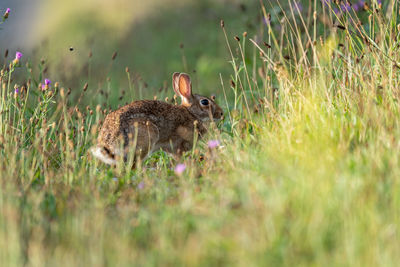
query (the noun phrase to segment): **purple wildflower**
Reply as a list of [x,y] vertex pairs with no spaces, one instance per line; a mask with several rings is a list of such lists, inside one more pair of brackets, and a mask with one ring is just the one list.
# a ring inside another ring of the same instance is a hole
[[267,16],[263,18],[263,21],[265,25],[270,25],[271,23],[271,15],[269,14],[267,14]]
[[292,7],[296,12],[301,13],[303,9],[303,7],[301,3],[299,2],[294,2],[292,6]]
[[[353,4],[350,4],[350,2],[348,2],[340,4],[339,9],[335,7],[333,10],[336,15],[340,15],[344,13],[349,12],[353,9],[354,12],[357,12],[363,10],[365,2],[365,0],[359,0],[359,1]],[[319,0],[326,6],[330,6],[332,2],[331,0]],[[377,0],[378,4],[381,4],[382,2],[381,0]]]
[[15,89],[14,93],[17,94],[19,93],[19,88],[15,88]]
[[137,187],[140,191],[141,190],[145,188],[145,184],[143,181],[139,183]]
[[49,79],[45,79],[44,85],[43,83],[42,86],[42,90],[46,90],[50,88],[51,81]]
[[176,164],[175,171],[174,169],[175,174],[180,175],[185,171],[186,167],[186,165],[182,163],[181,163],[177,165]]
[[5,20],[6,19],[7,19],[11,10],[10,8],[7,8],[3,16]]
[[220,146],[220,141],[218,140],[210,140],[209,142],[208,140],[208,144],[207,142],[209,148],[212,149],[216,148],[216,147]]
[[351,7],[349,3],[345,3],[347,4],[342,4],[341,6],[341,10],[344,12],[349,12],[351,9]]
[[357,12],[360,10],[362,10],[364,6],[365,2],[362,0],[358,2],[352,6],[354,11]]
[[21,52],[17,51],[16,54],[15,59],[20,60],[23,56],[23,54]]
[[321,0],[321,3],[322,1],[324,5],[329,6],[329,5],[331,1],[329,0]]

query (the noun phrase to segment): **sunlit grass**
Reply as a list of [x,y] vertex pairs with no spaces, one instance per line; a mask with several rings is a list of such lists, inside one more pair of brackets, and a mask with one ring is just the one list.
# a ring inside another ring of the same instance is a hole
[[[114,88],[112,83],[96,105],[86,107],[67,93],[68,89],[52,85],[48,90],[39,90],[39,84],[45,77],[33,75],[27,84],[12,80],[14,69],[24,69],[23,65],[10,62],[1,72],[2,100],[0,119],[1,184],[0,189],[0,261],[5,265],[173,265],[198,265],[305,266],[314,265],[357,266],[396,265],[399,260],[399,162],[400,134],[398,96],[399,80],[397,28],[398,4],[393,5],[392,13],[383,12],[374,1],[369,11],[344,13],[335,18],[329,5],[311,20],[305,15],[286,12],[278,18],[279,8],[265,7],[258,37],[242,34],[235,37],[224,32],[231,25],[224,23],[220,35],[225,38],[232,68],[232,77],[221,76],[220,94],[217,101],[224,109],[226,117],[222,125],[212,125],[209,135],[179,160],[159,151],[135,170],[122,164],[115,168],[105,166],[91,157],[88,151],[109,108],[99,101]],[[183,162],[187,167],[181,175],[174,173],[174,167]],[[209,139],[220,141],[220,146],[212,149],[206,146]],[[81,91],[81,98],[93,98],[90,86],[88,91]],[[271,27],[263,21],[269,20],[267,10],[273,10]],[[334,28],[318,24],[319,20],[328,21]],[[364,24],[354,26],[358,15]],[[283,17],[279,29],[271,28]],[[172,95],[164,91],[159,98],[167,97]],[[15,95],[14,87],[21,89]]]

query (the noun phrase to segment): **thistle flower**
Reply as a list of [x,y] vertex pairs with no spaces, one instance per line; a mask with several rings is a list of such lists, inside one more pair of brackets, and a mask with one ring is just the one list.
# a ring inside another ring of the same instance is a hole
[[209,140],[207,144],[210,149],[213,149],[219,146],[220,146],[220,141],[218,140]]
[[51,81],[49,79],[45,79],[45,83],[43,84],[42,85],[42,90],[48,90],[50,87]]
[[20,60],[23,56],[23,54],[21,52],[17,51],[16,54],[15,58],[13,62],[14,64],[18,64]]
[[20,60],[22,58],[23,54],[21,52],[17,51],[16,54],[15,60],[16,59]]
[[175,171],[174,169],[175,174],[180,175],[185,171],[186,167],[186,165],[182,163],[181,163],[177,165],[176,164]]
[[7,19],[11,10],[10,8],[7,8],[3,16],[4,19]]

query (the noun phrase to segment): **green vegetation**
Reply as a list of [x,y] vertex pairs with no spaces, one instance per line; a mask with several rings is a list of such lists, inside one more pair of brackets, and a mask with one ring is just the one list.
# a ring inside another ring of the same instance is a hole
[[[88,153],[108,108],[128,101],[132,92],[106,100],[107,107],[101,106],[108,93],[121,90],[117,83],[108,82],[103,94],[93,95],[100,91],[89,86],[78,93],[77,86],[71,95],[67,89],[53,83],[42,88],[44,66],[35,61],[24,66],[25,58],[8,62],[1,71],[0,140],[0,266],[103,266],[161,265],[172,266],[190,265],[213,266],[227,265],[250,266],[396,266],[400,259],[399,248],[400,165],[398,153],[400,146],[399,96],[400,72],[399,7],[397,2],[384,2],[383,6],[375,0],[358,9],[317,1],[307,5],[274,2],[264,4],[258,14],[259,23],[253,31],[234,36],[228,22],[209,33],[213,38],[227,38],[223,48],[230,57],[231,72],[220,76],[218,103],[225,109],[226,117],[222,125],[211,125],[210,135],[179,160],[161,152],[155,154],[134,171],[121,163],[117,168],[110,168],[93,159]],[[184,163],[187,169],[181,174],[174,173],[175,165]],[[219,140],[221,145],[216,148],[207,147],[207,140]],[[138,84],[134,94],[141,92],[143,84]],[[163,92],[158,97],[171,96],[172,92]],[[132,75],[121,69],[121,77]],[[39,71],[29,71],[38,64]],[[199,74],[199,85],[204,82]],[[79,83],[88,81],[86,76]]]

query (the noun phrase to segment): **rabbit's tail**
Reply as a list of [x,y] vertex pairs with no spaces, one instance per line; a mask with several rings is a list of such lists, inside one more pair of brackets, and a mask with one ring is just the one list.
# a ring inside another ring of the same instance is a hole
[[93,156],[105,163],[109,165],[114,165],[117,163],[117,159],[116,161],[115,156],[110,150],[103,146],[97,145],[90,148],[90,152],[91,152]]

